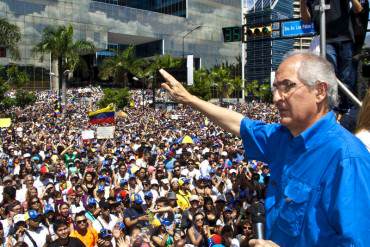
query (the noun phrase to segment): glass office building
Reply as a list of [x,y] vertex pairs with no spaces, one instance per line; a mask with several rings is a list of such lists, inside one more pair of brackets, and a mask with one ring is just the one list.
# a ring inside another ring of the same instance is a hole
[[[283,57],[288,51],[293,49],[294,39],[278,40],[266,40],[257,40],[247,43],[246,52],[246,68],[245,66],[246,82],[248,83],[256,80],[260,83],[271,83],[271,72],[275,71],[281,62]],[[293,17],[293,0],[256,0],[252,1],[247,1],[248,7],[247,5],[246,21],[249,26],[266,23],[267,24],[272,22],[270,21],[285,19]]]
[[[0,18],[5,18],[10,22],[18,25],[22,34],[22,39],[19,45],[21,60],[15,62],[25,67],[32,80],[30,87],[39,88],[49,88],[50,68],[54,74],[55,66],[46,55],[42,62],[31,53],[32,48],[40,41],[43,29],[49,25],[54,26],[72,24],[74,28],[74,38],[92,41],[99,50],[93,57],[92,62],[96,67],[103,57],[111,55],[108,48],[123,49],[129,45],[136,45],[138,57],[148,57],[158,54],[170,54],[176,57],[180,57],[193,54],[202,67],[209,68],[223,62],[236,63],[235,58],[241,54],[241,46],[240,42],[228,43],[223,43],[222,27],[227,27],[241,25],[241,1],[237,0],[0,0]],[[9,56],[3,55],[0,59],[0,64],[8,64],[12,62]]]

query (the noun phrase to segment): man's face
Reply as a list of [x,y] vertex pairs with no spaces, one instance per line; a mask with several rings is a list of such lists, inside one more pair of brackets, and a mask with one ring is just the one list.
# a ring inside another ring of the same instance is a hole
[[82,229],[82,230],[86,229],[88,225],[87,222],[87,218],[84,216],[80,216],[78,217],[77,217],[75,221],[77,228]]
[[302,60],[302,56],[293,56],[284,61],[279,67],[273,86],[274,89],[273,94],[273,100],[280,113],[280,123],[288,128],[293,134],[302,132],[304,130],[312,124],[313,118],[317,113],[318,109],[316,93],[316,90],[309,88],[299,80],[297,72]]
[[68,226],[67,225],[63,225],[59,227],[56,232],[57,235],[60,239],[64,239],[68,238],[69,234],[70,234],[70,230]]

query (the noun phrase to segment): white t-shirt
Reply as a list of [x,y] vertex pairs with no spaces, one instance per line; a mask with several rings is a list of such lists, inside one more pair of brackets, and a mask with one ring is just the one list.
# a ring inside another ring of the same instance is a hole
[[93,225],[94,229],[98,232],[100,232],[101,229],[104,228],[112,231],[115,225],[119,222],[119,218],[111,214],[110,213],[110,218],[109,222],[107,222],[100,216],[98,217],[96,221],[93,222]]
[[365,145],[369,152],[370,152],[370,131],[366,130],[362,130],[357,133],[356,132],[356,137],[360,139]]
[[[42,226],[41,226],[36,230],[38,231],[32,231],[26,230],[31,237],[34,241],[36,243],[37,247],[43,247],[46,243],[46,239],[49,234],[49,233],[46,227]],[[27,235],[28,234],[24,234],[24,242],[30,247],[34,247],[34,245],[32,241]]]

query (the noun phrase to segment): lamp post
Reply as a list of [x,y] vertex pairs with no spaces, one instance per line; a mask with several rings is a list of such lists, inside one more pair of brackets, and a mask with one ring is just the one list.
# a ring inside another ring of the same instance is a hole
[[194,31],[204,26],[200,25],[195,27],[189,31],[183,36],[182,37],[182,56],[184,60],[185,57],[185,48],[184,41],[186,37]]

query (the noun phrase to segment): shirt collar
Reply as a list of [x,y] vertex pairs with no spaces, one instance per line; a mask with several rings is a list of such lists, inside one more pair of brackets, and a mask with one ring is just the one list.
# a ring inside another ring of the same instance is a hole
[[334,112],[330,111],[322,117],[310,127],[304,131],[299,135],[297,137],[293,138],[293,142],[301,143],[306,149],[310,147],[321,139],[322,139],[323,134],[333,127],[336,123],[336,118]]

